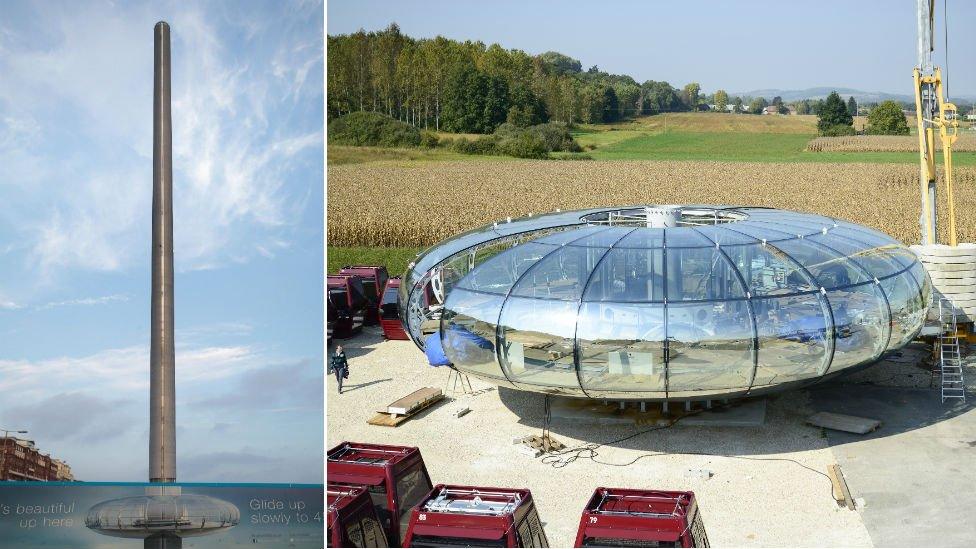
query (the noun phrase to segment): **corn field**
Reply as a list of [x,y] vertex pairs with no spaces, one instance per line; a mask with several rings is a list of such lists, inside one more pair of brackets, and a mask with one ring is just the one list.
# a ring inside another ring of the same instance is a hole
[[[819,152],[918,152],[918,136],[908,136],[864,135],[862,136],[821,137],[810,140],[807,146],[807,151]],[[953,151],[968,152],[976,152],[976,135],[960,134],[953,147]],[[935,138],[936,150],[942,150],[941,141],[937,134]]]
[[[448,161],[408,165],[392,163],[365,163],[330,167],[327,188],[327,243],[331,246],[403,247],[430,245],[457,233],[507,218],[563,210],[599,206],[694,203],[766,206],[818,213],[860,223],[880,230],[908,244],[919,240],[919,198],[918,167],[905,164],[768,163],[673,161],[605,161],[577,162],[531,161],[492,162]],[[957,168],[955,180],[958,234],[961,242],[976,242],[976,168]],[[944,217],[939,224],[944,240],[947,222]],[[943,192],[939,212],[945,213]]]

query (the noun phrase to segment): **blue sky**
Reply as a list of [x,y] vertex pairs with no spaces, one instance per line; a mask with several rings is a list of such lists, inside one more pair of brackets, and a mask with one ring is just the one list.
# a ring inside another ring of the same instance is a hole
[[322,477],[322,69],[322,6],[320,2],[87,2],[0,2],[0,380],[0,428],[27,428],[42,449],[68,461],[82,480],[141,481],[147,474],[153,25],[167,19],[172,29],[177,359],[178,476],[180,481],[320,482]]
[[[739,92],[770,88],[793,89],[828,86],[913,95],[912,69],[916,61],[915,0],[821,0],[814,2],[785,2],[781,0],[693,1],[531,1],[497,0],[491,2],[348,0],[331,0],[327,7],[327,29],[329,34],[381,29],[395,20],[404,33],[416,37],[444,36],[461,40],[479,40],[536,54],[553,49],[581,60],[584,68],[595,65],[609,72],[632,75],[637,81],[665,80],[676,86],[696,80],[709,92],[719,88]],[[949,93],[976,96],[976,75],[971,58],[976,48],[976,35],[970,27],[976,19],[976,1],[946,0],[949,17]],[[944,64],[943,1],[937,3],[937,63]]]

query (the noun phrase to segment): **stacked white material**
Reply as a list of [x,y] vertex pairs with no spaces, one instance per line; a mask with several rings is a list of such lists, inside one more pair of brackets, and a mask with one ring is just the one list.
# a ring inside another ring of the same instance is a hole
[[952,303],[956,310],[957,322],[976,322],[976,244],[964,243],[954,247],[943,245],[912,246],[911,248],[918,256],[931,279],[933,287],[932,306],[931,310],[937,313],[940,299],[945,299]]

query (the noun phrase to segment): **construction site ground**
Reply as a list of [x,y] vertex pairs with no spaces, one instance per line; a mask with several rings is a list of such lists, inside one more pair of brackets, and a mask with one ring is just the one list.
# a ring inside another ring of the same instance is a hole
[[[422,353],[410,341],[385,341],[377,328],[367,328],[355,338],[338,342],[346,349],[351,371],[340,396],[333,376],[327,376],[327,447],[345,440],[419,446],[434,482],[505,487],[528,487],[532,492],[552,547],[573,545],[582,508],[595,488],[603,486],[695,491],[712,546],[970,546],[976,543],[976,532],[966,514],[976,505],[976,414],[971,403],[942,402],[928,371],[916,365],[928,352],[921,345],[838,381],[768,397],[762,427],[715,427],[678,424],[649,432],[650,425],[558,422],[551,424],[551,436],[571,449],[585,444],[632,438],[564,456],[560,467],[517,451],[512,438],[540,434],[544,424],[544,395],[499,388],[471,377],[474,393],[451,393],[447,385],[449,369],[429,367]],[[423,386],[445,388],[448,398],[396,427],[367,425],[378,409]],[[879,419],[882,427],[866,435],[854,435],[808,426],[804,419],[819,410]],[[858,510],[839,507],[833,497],[827,469],[839,463]],[[966,361],[967,385],[976,386],[976,361],[971,355]],[[456,418],[457,410],[468,407],[471,412]]]

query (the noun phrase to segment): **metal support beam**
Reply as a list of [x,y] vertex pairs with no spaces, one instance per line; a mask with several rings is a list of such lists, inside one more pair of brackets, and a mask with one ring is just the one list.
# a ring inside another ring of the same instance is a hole
[[934,20],[933,14],[934,0],[917,0],[917,65],[915,73],[916,99],[916,117],[921,167],[920,176],[920,188],[921,208],[920,221],[921,241],[923,245],[937,243],[938,235],[936,206],[937,202],[935,165],[934,160],[934,124],[937,102],[935,85],[931,82],[926,82],[927,78],[935,75],[932,60]]

